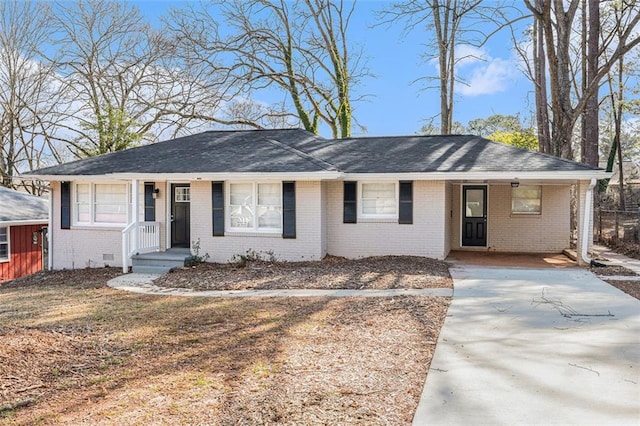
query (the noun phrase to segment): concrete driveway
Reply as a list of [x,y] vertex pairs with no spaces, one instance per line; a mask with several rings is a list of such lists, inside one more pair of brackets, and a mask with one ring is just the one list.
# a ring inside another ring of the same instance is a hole
[[454,297],[442,330],[413,425],[548,424],[640,425],[640,302],[600,280],[585,269],[537,269],[505,268],[459,265],[450,269],[454,280]]

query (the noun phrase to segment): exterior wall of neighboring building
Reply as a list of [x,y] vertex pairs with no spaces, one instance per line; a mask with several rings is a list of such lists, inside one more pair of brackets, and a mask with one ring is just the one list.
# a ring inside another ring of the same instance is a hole
[[9,261],[0,261],[0,282],[22,277],[35,273],[43,269],[42,245],[43,241],[42,228],[47,227],[47,223],[28,225],[8,226],[9,242]]
[[461,247],[461,194],[462,186],[458,184],[452,186],[452,210],[453,216],[451,224],[451,249],[466,249],[511,252],[557,253],[568,247],[570,242],[570,185],[542,185],[541,214],[521,215],[511,213],[511,188],[508,184],[488,184],[487,237],[487,247]]
[[244,255],[250,250],[267,257],[271,254],[278,260],[291,261],[297,261],[320,260],[324,255],[322,248],[323,233],[322,218],[322,185],[320,181],[296,181],[296,239],[283,239],[281,234],[226,232],[224,236],[213,236],[211,182],[207,181],[196,181],[191,183],[191,241],[200,241],[200,255],[209,254],[209,262],[227,262],[237,255]]
[[398,219],[380,220],[367,220],[358,218],[357,223],[343,223],[343,181],[327,182],[327,254],[352,258],[358,258],[370,256],[399,255],[425,256],[441,259],[446,256],[445,242],[447,231],[445,218],[446,200],[445,181],[413,181],[413,224],[398,224]]

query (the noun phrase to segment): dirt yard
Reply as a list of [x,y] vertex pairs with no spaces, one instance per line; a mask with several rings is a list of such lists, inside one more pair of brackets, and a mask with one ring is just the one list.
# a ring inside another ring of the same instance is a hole
[[[0,292],[0,424],[205,424],[224,425],[247,424],[410,424],[450,300],[440,297],[229,299],[146,296],[116,291],[105,286],[107,280],[120,272],[115,268],[46,273],[2,285]],[[384,286],[415,283],[413,272],[401,273],[406,265],[399,259],[398,267],[387,270],[354,271],[345,282],[392,274]],[[229,283],[248,282],[246,276],[234,277],[240,271],[227,270]],[[444,286],[451,287],[451,280],[440,270],[434,273]],[[296,280],[307,281],[307,271]],[[286,285],[296,286],[293,278]],[[182,271],[170,275],[180,278]],[[191,286],[197,281],[190,275]]]

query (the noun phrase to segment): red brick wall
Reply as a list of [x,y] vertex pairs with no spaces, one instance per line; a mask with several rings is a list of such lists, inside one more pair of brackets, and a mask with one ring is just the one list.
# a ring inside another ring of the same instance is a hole
[[[39,231],[46,225],[33,225],[11,226],[9,230],[10,246],[10,262],[0,262],[0,282],[32,274],[43,269],[42,260],[42,233]],[[32,236],[34,232],[37,233],[37,244],[33,244]]]

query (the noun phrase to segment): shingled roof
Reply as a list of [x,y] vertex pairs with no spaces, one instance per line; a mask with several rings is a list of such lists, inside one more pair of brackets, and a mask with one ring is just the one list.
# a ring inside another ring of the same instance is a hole
[[378,137],[354,138],[327,140],[301,129],[281,129],[277,130],[210,131],[72,162],[31,172],[27,175],[44,176],[102,175],[135,173],[152,174],[175,173],[303,173],[326,172],[363,173],[489,172],[588,171],[599,170],[582,164],[493,142],[479,137],[466,135]]
[[28,194],[0,186],[0,224],[10,222],[37,221],[48,222],[48,209],[49,203],[47,199]]

